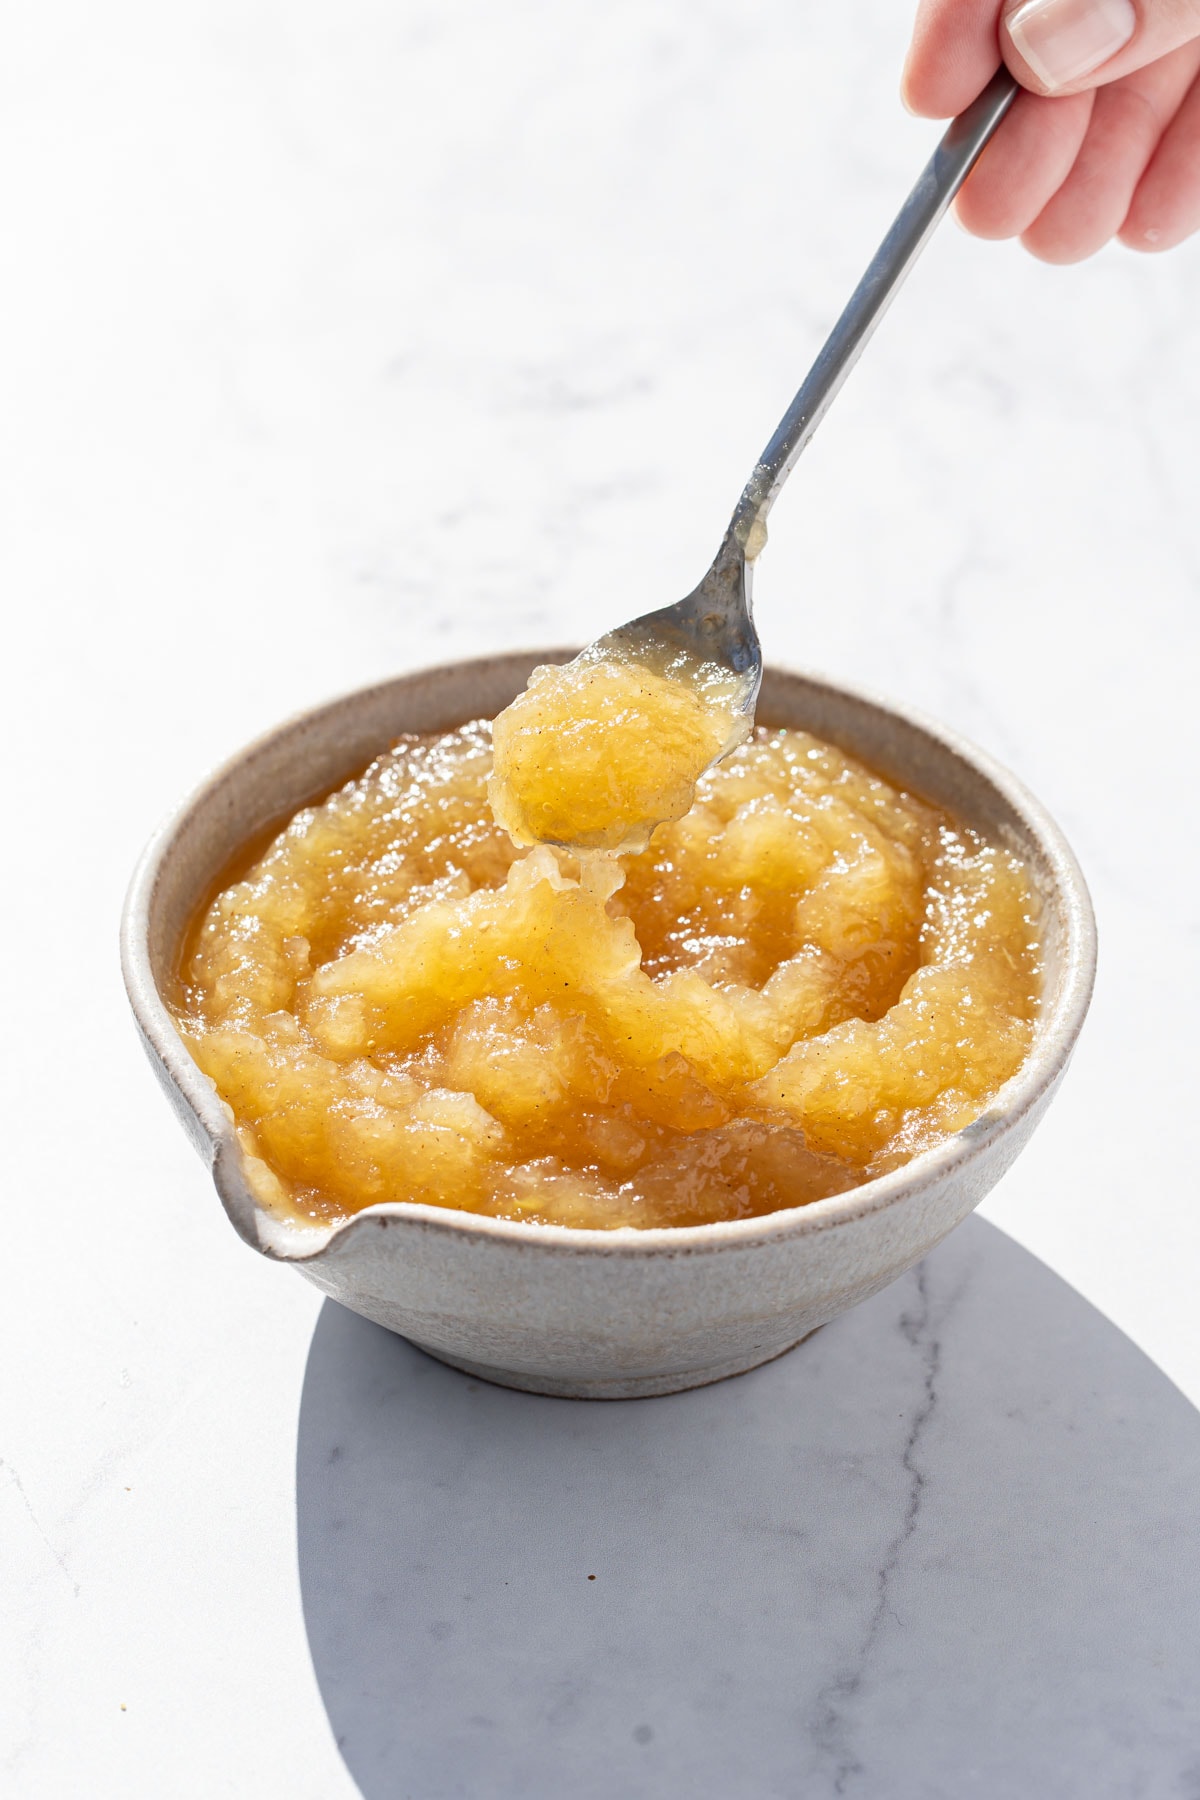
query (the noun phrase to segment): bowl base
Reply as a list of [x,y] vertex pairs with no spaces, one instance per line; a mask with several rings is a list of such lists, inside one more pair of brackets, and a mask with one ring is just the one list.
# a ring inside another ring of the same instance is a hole
[[747,1372],[786,1354],[815,1333],[819,1326],[780,1347],[704,1368],[652,1375],[590,1379],[539,1374],[532,1372],[506,1369],[462,1359],[414,1339],[409,1341],[429,1356],[464,1373],[507,1388],[554,1397],[581,1399],[614,1400],[662,1396],[712,1384]]

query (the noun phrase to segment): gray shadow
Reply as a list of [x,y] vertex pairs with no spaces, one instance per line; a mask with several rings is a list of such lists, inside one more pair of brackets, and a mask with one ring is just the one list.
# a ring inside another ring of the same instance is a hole
[[1018,1800],[1200,1800],[1200,1415],[1122,1333],[995,1227],[973,1218],[911,1274],[777,1362],[731,1382],[664,1399],[610,1403],[555,1401],[499,1389],[456,1373],[328,1301],[318,1318],[304,1384],[298,1447],[298,1559],[311,1655],[338,1747],[365,1800],[815,1800],[831,1797]]

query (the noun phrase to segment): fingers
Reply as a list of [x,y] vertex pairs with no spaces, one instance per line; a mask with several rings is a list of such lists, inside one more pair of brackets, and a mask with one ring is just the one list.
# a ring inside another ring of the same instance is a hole
[[949,117],[961,111],[981,91],[1002,57],[1022,85],[1041,95],[1074,93],[1121,78],[1174,51],[1200,35],[1200,0],[920,0],[902,83],[902,96],[910,110],[924,117]]
[[1032,222],[1022,228],[1022,244],[1042,260],[1057,263],[1075,262],[1093,254],[1122,229],[1140,182],[1163,135],[1191,87],[1200,64],[1200,47],[1189,45],[1150,66],[1096,91],[1086,136],[1068,174]]
[[980,237],[995,239],[1019,236],[1031,226],[1067,178],[1085,139],[1094,98],[1087,93],[1062,99],[1049,99],[1027,94],[1019,94],[1003,126],[983,154],[956,201],[957,216],[967,230]]
[[902,99],[909,110],[923,117],[948,118],[962,111],[984,87],[1001,61],[997,32],[1000,9],[999,0],[920,0],[911,44],[901,84]]
[[966,229],[987,239],[1020,236],[1030,252],[1050,262],[1071,262],[1090,255],[1115,235],[1134,249],[1167,250],[1200,228],[1200,0],[921,0],[901,91],[910,110],[934,118],[961,112],[989,80],[1003,51],[1004,59],[1027,91],[1020,96],[960,194],[955,208]]
[[[1067,94],[1119,79],[1175,51],[1200,35],[1200,0],[1003,0],[998,39],[1006,62],[1021,84],[1040,94]],[[940,0],[943,8],[954,0]]]
[[1200,79],[1198,75],[1163,136],[1139,184],[1128,213],[1118,235],[1127,247],[1145,251],[1169,250],[1200,228]]

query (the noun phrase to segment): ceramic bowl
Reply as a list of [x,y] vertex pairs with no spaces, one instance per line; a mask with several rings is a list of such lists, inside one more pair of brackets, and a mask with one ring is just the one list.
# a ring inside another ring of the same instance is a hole
[[1094,921],[1083,877],[1057,826],[1016,780],[974,747],[905,709],[813,677],[771,669],[763,680],[759,721],[806,728],[1016,850],[1029,864],[1041,904],[1045,968],[1044,1003],[1029,1056],[986,1112],[967,1128],[894,1172],[838,1196],[765,1216],[685,1228],[604,1232],[509,1222],[402,1200],[372,1207],[331,1228],[301,1227],[268,1215],[250,1193],[228,1110],[185,1049],[165,1001],[186,922],[238,848],[353,775],[402,732],[440,730],[498,712],[521,690],[535,662],[565,660],[567,650],[499,656],[420,672],[341,698],[287,722],[240,753],[203,784],[154,838],[134,876],[123,921],[123,965],[129,998],[152,1063],[191,1140],[209,1164],[228,1216],[245,1241],[269,1258],[290,1264],[326,1293],[460,1369],[506,1385],[554,1395],[616,1397],[661,1394],[717,1380],[770,1360],[913,1265],[979,1203],[1024,1146],[1060,1081],[1089,1003],[1095,959]]

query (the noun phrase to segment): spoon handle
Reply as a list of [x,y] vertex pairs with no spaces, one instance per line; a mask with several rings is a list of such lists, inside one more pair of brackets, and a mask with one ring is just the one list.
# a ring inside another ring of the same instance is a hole
[[770,507],[910,269],[1020,89],[1003,65],[973,103],[953,120],[887,234],[757,464],[732,517],[730,532],[749,557],[755,556],[765,540],[765,520]]

